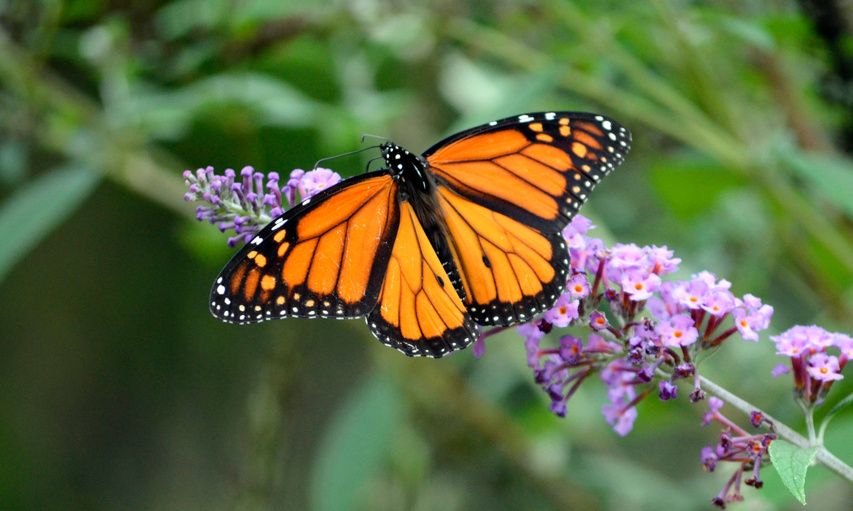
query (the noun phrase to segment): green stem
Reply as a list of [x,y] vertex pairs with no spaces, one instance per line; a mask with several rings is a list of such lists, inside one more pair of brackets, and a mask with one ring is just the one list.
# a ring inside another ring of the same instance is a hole
[[[775,431],[780,437],[802,449],[818,447],[818,451],[815,460],[853,484],[853,468],[848,465],[828,451],[824,446],[811,441],[795,431],[780,421],[762,412],[765,417],[773,423]],[[750,413],[758,408],[704,377],[699,377],[704,389],[718,396],[728,404],[733,406],[746,414]]]

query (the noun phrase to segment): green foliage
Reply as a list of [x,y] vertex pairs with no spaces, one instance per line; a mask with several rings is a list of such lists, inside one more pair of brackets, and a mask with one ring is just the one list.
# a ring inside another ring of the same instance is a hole
[[775,440],[770,445],[769,450],[774,467],[788,489],[802,504],[806,504],[805,491],[806,474],[818,450],[817,447],[805,449],[797,447],[790,443],[783,440]]
[[0,205],[0,239],[6,240],[0,248],[0,281],[2,281],[13,267],[41,242],[57,225],[71,215],[74,211],[94,190],[100,177],[89,168],[68,166],[54,169],[17,190],[14,194]]
[[340,409],[322,437],[315,463],[311,492],[312,508],[318,511],[344,511],[355,508],[369,494],[365,491],[377,478],[394,445],[392,441],[403,420],[401,399],[392,381],[385,377],[379,376],[371,379],[355,391],[344,407]]

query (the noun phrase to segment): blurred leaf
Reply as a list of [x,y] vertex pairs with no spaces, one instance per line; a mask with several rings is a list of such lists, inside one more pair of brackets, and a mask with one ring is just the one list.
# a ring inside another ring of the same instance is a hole
[[195,29],[212,29],[227,18],[230,3],[226,0],[179,0],[165,5],[157,14],[157,25],[160,33],[167,39],[177,39],[185,36]]
[[803,449],[797,447],[790,443],[783,440],[778,439],[770,442],[769,451],[773,464],[787,488],[802,504],[806,505],[804,488],[807,471],[818,451],[818,447]]
[[217,106],[226,105],[233,110],[235,104],[244,106],[252,111],[259,126],[303,127],[312,125],[316,117],[324,111],[322,105],[305,96],[285,82],[265,75],[252,73],[228,73],[201,80],[175,92],[137,90],[121,105],[106,111],[110,124],[116,126],[125,126],[161,139],[172,139],[185,135],[191,121]]
[[390,380],[382,377],[374,377],[363,384],[343,406],[325,433],[316,457],[312,485],[312,508],[318,511],[341,511],[353,509],[360,494],[373,480],[393,448],[394,443],[389,441],[402,422],[400,398]]
[[853,188],[853,162],[849,159],[836,156],[821,154],[811,154],[791,148],[792,149],[782,149],[782,160],[800,177],[810,182],[828,199],[845,212],[848,216],[853,217],[853,197],[850,193]]
[[40,177],[19,190],[0,206],[0,247],[0,281],[3,280],[12,267],[71,214],[91,193],[99,181],[99,175],[86,166],[70,165],[58,168]]
[[27,175],[29,154],[30,146],[25,142],[13,139],[9,139],[0,143],[0,184],[7,185],[16,185],[22,181]]
[[744,41],[752,45],[765,51],[772,51],[774,48],[774,39],[765,26],[760,24],[754,20],[748,20],[741,18],[724,15],[715,20],[718,23],[721,30],[740,38]]
[[652,181],[663,201],[675,214],[684,219],[692,219],[706,212],[719,201],[719,197],[725,192],[742,185],[745,181],[741,175],[712,161],[693,157],[673,157],[659,162],[651,168]]

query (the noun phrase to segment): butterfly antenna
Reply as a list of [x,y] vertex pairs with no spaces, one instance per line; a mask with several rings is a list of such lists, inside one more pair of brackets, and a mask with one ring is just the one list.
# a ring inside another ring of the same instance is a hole
[[378,136],[369,134],[363,134],[361,140],[363,144],[366,138],[370,138],[377,139],[390,144],[391,140],[385,137]]
[[368,171],[370,170],[370,166],[372,163],[374,161],[383,159],[383,155],[382,157],[381,155],[370,159],[367,163],[366,167],[366,171]]
[[338,158],[355,154],[369,150],[377,148],[379,146],[371,146],[352,151],[333,156],[321,159],[316,162],[313,169],[317,169],[320,163]]

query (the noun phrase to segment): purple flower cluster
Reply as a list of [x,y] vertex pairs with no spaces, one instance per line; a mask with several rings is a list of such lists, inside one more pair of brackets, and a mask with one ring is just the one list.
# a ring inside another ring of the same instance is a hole
[[237,235],[228,239],[228,244],[233,247],[240,243],[246,243],[266,224],[297,203],[297,191],[302,201],[341,181],[340,175],[328,169],[320,168],[306,172],[300,169],[293,170],[287,183],[283,188],[279,186],[279,174],[271,171],[266,176],[249,166],[242,168],[239,180],[235,171],[229,168],[225,170],[224,175],[215,174],[213,167],[199,169],[194,173],[188,170],[182,174],[190,190],[184,196],[185,201],[202,201],[209,204],[197,207],[197,220],[208,220],[223,232],[233,229]]
[[[853,354],[853,338],[845,334],[829,332],[817,326],[796,326],[781,334],[769,338],[776,343],[777,354],[789,357],[791,362],[791,368],[780,363],[773,372],[774,376],[793,371],[796,397],[809,407],[820,404],[834,382],[844,377],[839,373]],[[840,350],[840,355],[826,353],[829,348]]]
[[[587,235],[592,226],[587,218],[577,215],[563,233],[570,250],[572,271],[566,291],[542,318],[518,327],[518,332],[525,337],[529,365],[534,371],[535,380],[551,398],[551,408],[557,415],[566,416],[568,399],[591,374],[598,372],[608,388],[608,404],[603,407],[603,413],[616,432],[624,436],[630,431],[637,416],[636,404],[656,388],[659,399],[668,400],[677,398],[677,379],[692,378],[694,385],[689,399],[697,401],[703,398],[695,362],[703,353],[719,345],[736,332],[747,340],[757,340],[757,332],[768,327],[774,309],[750,294],[738,299],[729,290],[731,284],[705,271],[686,281],[665,281],[662,277],[675,271],[680,261],[665,247],[618,244],[608,249],[601,240]],[[542,346],[545,335],[555,327],[563,328],[571,325],[588,326],[592,331],[585,340],[568,334],[560,337],[558,347]],[[640,316],[647,308],[652,317]],[[612,320],[601,309],[609,309]]]
[[[723,430],[716,445],[706,446],[701,450],[701,460],[706,471],[714,471],[720,462],[736,463],[738,467],[718,495],[711,501],[720,508],[725,508],[727,502],[742,501],[741,482],[759,489],[764,485],[759,476],[760,469],[767,460],[767,454],[770,443],[778,437],[773,433],[762,433],[751,435],[723,415],[720,411],[724,403],[720,398],[713,397],[709,398],[709,412],[704,413],[702,427],[715,421],[723,425]],[[753,411],[750,416],[751,425],[757,428],[766,423],[773,431],[773,424],[758,411]],[[753,474],[743,482],[743,473],[751,468]]]

